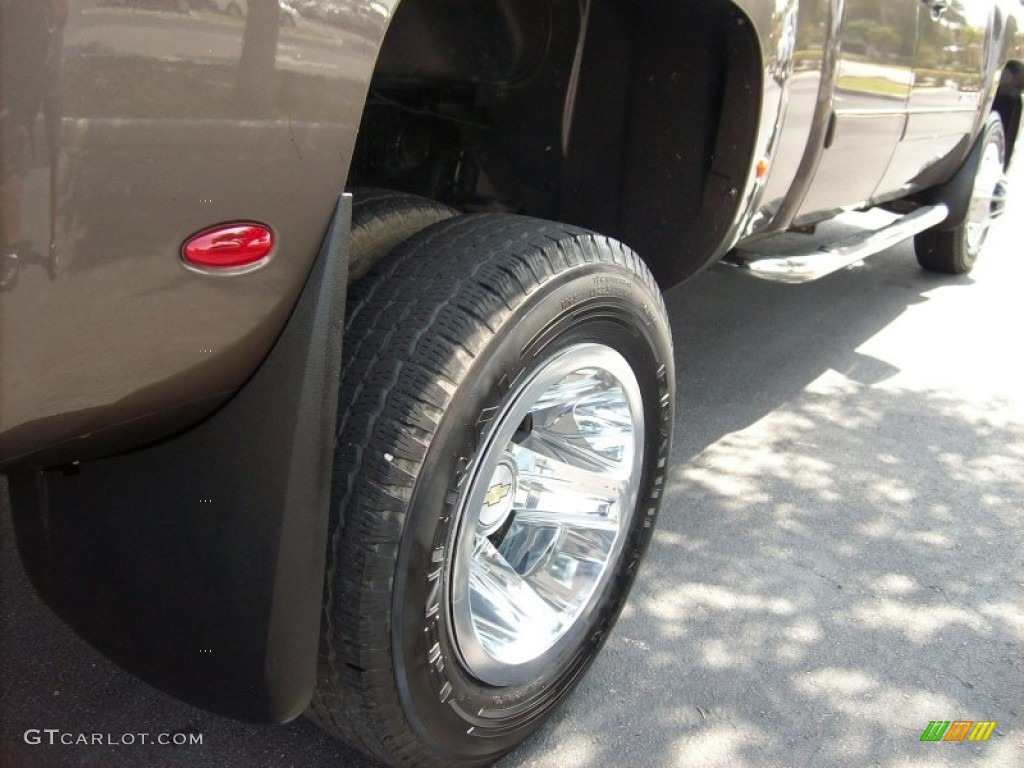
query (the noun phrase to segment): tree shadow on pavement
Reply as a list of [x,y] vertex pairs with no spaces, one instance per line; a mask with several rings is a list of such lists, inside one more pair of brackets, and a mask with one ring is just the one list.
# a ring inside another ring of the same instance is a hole
[[[969,279],[922,276],[905,247],[867,266],[798,290],[771,285],[748,291],[733,275],[708,273],[669,297],[676,337],[680,391],[672,474],[654,543],[622,618],[593,670],[552,726],[506,762],[506,766],[803,766],[1024,765],[1021,643],[1024,621],[1021,503],[1024,498],[1024,426],[1020,402],[965,400],[939,390],[906,389],[886,383],[900,371],[857,348],[937,287],[967,286]],[[919,738],[930,720],[996,720],[1000,723],[988,744],[924,744]]]

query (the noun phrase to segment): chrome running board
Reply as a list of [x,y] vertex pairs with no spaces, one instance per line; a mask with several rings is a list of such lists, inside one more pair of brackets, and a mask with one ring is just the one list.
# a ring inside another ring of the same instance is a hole
[[881,229],[856,234],[828,244],[819,246],[815,250],[784,255],[767,255],[741,250],[733,251],[722,260],[723,264],[738,268],[757,278],[775,282],[798,284],[814,281],[898,244],[944,221],[950,212],[945,204],[938,204],[917,209]]

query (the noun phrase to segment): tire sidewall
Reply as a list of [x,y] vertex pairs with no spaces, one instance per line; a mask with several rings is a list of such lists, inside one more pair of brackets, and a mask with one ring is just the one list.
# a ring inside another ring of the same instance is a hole
[[[456,760],[486,761],[512,748],[543,722],[546,714],[571,690],[601,646],[621,608],[649,540],[660,499],[668,453],[674,389],[670,334],[652,289],[635,272],[613,263],[593,263],[571,268],[549,279],[509,314],[472,363],[433,435],[410,500],[395,573],[391,636],[398,693],[409,723],[437,754]],[[588,617],[583,643],[561,656],[552,673],[515,686],[495,687],[476,682],[463,668],[454,647],[448,604],[450,569],[437,564],[448,562],[458,524],[458,490],[488,429],[487,414],[495,414],[518,382],[566,347],[583,342],[605,343],[624,356],[635,372],[644,398],[645,450],[639,498],[622,552],[602,597]]]

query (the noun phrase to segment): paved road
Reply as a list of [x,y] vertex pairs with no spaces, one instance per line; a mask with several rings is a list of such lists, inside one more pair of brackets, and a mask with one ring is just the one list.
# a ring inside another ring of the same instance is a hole
[[[999,766],[1024,765],[1024,366],[1021,362],[1024,188],[1019,178],[1015,203],[983,263],[970,278],[936,277],[919,272],[907,245],[816,284],[797,288],[759,284],[732,273],[709,272],[669,295],[681,386],[678,431],[671,481],[656,540],[629,606],[594,670],[554,723],[503,763],[508,768],[574,768],[578,766]],[[73,636],[34,597],[15,558],[5,506],[0,533],[0,764],[7,766],[369,766],[373,763],[333,743],[304,720],[282,727],[250,726],[207,715],[164,697],[115,668]],[[55,728],[75,733],[201,732],[202,747],[27,746],[22,735],[29,728]],[[921,744],[921,731],[935,719],[997,720],[999,725],[987,744]]]

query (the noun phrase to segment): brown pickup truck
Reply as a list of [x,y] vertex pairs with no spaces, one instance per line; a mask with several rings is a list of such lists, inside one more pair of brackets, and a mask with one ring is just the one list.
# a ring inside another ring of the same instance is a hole
[[[668,466],[675,397],[673,350],[661,292],[716,264],[767,280],[806,283],[912,237],[921,267],[955,274],[971,269],[1006,198],[1005,170],[1018,138],[1024,81],[1017,0],[198,0],[0,0],[0,471],[7,475],[19,551],[37,591],[86,641],[151,684],[198,706],[243,719],[282,722],[305,712],[334,735],[394,765],[487,765],[537,729],[573,689],[611,631],[651,537]],[[865,209],[884,209],[886,224],[804,253],[770,256],[769,238]]]

